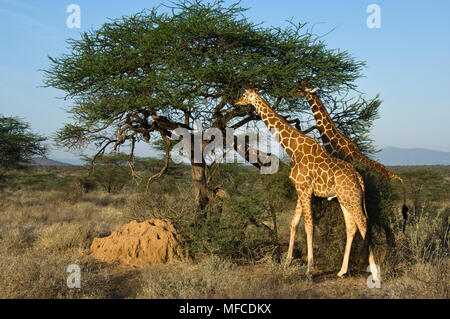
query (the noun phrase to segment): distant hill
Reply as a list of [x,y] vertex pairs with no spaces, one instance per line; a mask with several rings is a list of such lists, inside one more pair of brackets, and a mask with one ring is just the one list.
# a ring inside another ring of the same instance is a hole
[[444,152],[420,148],[408,148],[408,149],[392,147],[386,147],[380,152],[375,154],[373,158],[378,161],[385,165],[391,166],[400,165],[450,165],[450,152]]
[[37,166],[71,166],[71,164],[50,159],[46,158],[33,158],[28,164],[28,165]]
[[[386,147],[381,151],[371,156],[374,159],[387,166],[394,166],[401,165],[399,166],[418,165],[450,165],[450,152],[444,152],[420,148],[407,148]],[[80,159],[68,159],[54,160],[46,158],[34,158],[29,165],[38,166],[60,166],[83,165],[83,161]]]

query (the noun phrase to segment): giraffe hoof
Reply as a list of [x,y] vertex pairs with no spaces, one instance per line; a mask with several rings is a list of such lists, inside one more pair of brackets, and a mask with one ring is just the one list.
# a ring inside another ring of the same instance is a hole
[[347,278],[349,276],[348,273],[339,273],[336,275],[340,278]]
[[307,280],[312,280],[312,276],[313,277],[311,272],[307,272],[305,275]]
[[284,264],[285,269],[286,268],[290,266],[292,262],[292,258],[288,258],[288,260],[287,258]]

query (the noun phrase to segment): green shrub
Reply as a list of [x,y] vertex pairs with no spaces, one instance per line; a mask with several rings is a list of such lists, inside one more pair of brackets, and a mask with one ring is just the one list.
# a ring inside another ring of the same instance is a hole
[[7,187],[11,190],[26,189],[40,191],[49,190],[67,187],[73,181],[73,177],[60,173],[60,169],[56,168],[43,169],[36,167],[28,167],[22,170],[14,170],[4,174],[3,178],[0,182],[3,188]]

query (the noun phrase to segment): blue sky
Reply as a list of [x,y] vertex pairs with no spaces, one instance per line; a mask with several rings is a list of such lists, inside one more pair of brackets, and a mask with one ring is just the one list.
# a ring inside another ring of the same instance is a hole
[[[346,50],[359,60],[366,61],[367,66],[363,71],[364,77],[357,81],[359,89],[370,97],[379,93],[383,102],[380,109],[380,118],[375,123],[371,135],[378,147],[392,146],[405,148],[420,147],[450,152],[450,100],[448,96],[450,85],[450,1],[408,1],[404,0],[388,1],[349,1],[323,0],[311,1],[289,0],[243,0],[240,5],[250,8],[246,15],[255,22],[262,22],[268,26],[285,26],[288,19],[315,24],[314,31],[318,34],[326,34],[329,30],[335,29],[323,38],[330,47]],[[55,0],[27,1],[0,0],[0,113],[9,116],[20,116],[31,124],[34,131],[49,136],[69,120],[64,108],[70,104],[56,97],[63,97],[63,92],[49,88],[42,88],[42,73],[37,70],[49,67],[47,55],[58,56],[67,51],[65,40],[70,37],[78,38],[80,31],[98,27],[108,19],[126,15],[167,2],[163,1],[140,0],[120,1],[107,0],[87,1],[69,1]],[[67,6],[73,3],[81,7],[81,29],[70,29],[66,26]],[[365,21],[370,14],[366,12],[367,6],[373,3],[379,5],[381,12],[381,29],[369,29]],[[62,151],[53,151],[50,157],[67,158],[72,156]]]

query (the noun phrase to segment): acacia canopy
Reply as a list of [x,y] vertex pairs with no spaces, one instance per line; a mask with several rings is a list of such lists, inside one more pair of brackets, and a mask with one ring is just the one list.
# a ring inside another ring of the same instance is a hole
[[307,102],[294,94],[300,79],[308,77],[311,85],[318,88],[324,101],[338,101],[334,109],[338,125],[351,135],[363,137],[364,141],[380,103],[378,99],[347,104],[339,102],[339,95],[355,89],[355,81],[365,63],[356,60],[346,51],[328,49],[322,39],[307,31],[307,25],[290,23],[286,28],[264,27],[245,18],[246,10],[237,4],[225,7],[221,1],[208,4],[198,1],[180,1],[172,8],[160,7],[110,21],[98,29],[82,33],[81,38],[68,40],[69,52],[51,60],[51,65],[45,72],[45,85],[64,90],[66,99],[71,99],[73,104],[69,109],[74,121],[57,132],[57,141],[65,147],[78,147],[94,143],[102,153],[107,147],[143,140],[148,141],[154,133],[166,138],[171,136],[171,131],[179,127],[191,128],[194,120],[201,120],[204,127],[215,127],[223,131],[226,127],[238,128],[259,118],[251,106],[236,106],[232,103],[239,97],[243,87],[252,86],[262,90],[266,99],[283,115],[298,118],[303,122],[311,118]]

